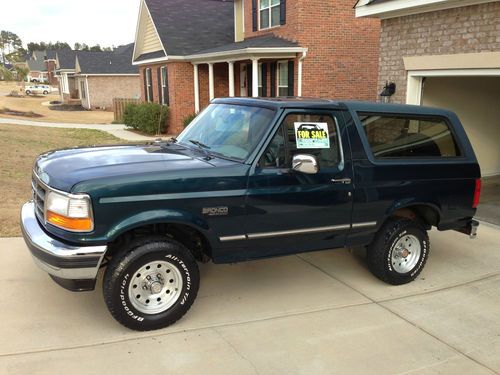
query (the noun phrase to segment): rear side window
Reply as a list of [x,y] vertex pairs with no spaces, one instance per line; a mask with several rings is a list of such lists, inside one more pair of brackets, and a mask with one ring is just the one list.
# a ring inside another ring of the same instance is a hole
[[362,126],[367,138],[373,154],[375,158],[428,158],[455,157],[462,156],[450,127],[444,119],[438,118],[426,118],[398,116],[381,114],[358,113]]

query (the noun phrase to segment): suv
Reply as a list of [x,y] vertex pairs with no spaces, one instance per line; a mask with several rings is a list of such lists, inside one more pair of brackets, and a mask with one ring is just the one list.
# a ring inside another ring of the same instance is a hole
[[52,91],[50,86],[46,85],[36,85],[34,86],[30,86],[26,88],[25,93],[28,95],[47,95]]
[[[300,99],[254,99],[233,98],[215,100],[175,139],[139,145],[126,145],[60,150],[41,155],[35,162],[33,173],[33,199],[22,207],[23,235],[36,263],[60,285],[72,291],[94,290],[99,268],[106,267],[103,283],[105,302],[115,319],[133,330],[151,330],[171,325],[186,313],[196,298],[200,281],[197,262],[228,263],[325,249],[367,246],[367,264],[374,275],[387,283],[396,285],[410,282],[418,276],[428,259],[430,247],[427,231],[433,226],[440,230],[455,230],[474,237],[479,223],[473,219],[479,199],[480,169],[471,145],[457,116],[449,111],[416,106]],[[296,136],[302,124],[317,125],[319,137],[313,145]]]

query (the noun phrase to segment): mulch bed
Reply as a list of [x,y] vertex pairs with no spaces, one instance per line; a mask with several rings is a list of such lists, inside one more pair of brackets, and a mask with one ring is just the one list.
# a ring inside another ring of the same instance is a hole
[[17,116],[27,117],[34,118],[38,118],[43,117],[43,115],[36,113],[32,111],[25,112],[23,111],[12,110],[8,108],[3,108],[5,109],[0,109],[0,114],[10,115]]
[[49,107],[50,110],[61,111],[89,111],[80,105],[73,105],[61,104],[59,105],[53,105]]

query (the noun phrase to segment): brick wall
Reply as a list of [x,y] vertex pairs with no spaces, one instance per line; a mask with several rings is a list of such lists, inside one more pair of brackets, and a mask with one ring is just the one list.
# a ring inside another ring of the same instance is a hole
[[125,98],[134,98],[139,97],[141,93],[139,85],[140,85],[140,80],[138,76],[88,76],[89,95],[92,108],[97,107],[104,107],[110,110],[112,109],[112,101],[114,97]]
[[395,82],[397,86],[396,93],[390,101],[401,103],[406,101],[407,74],[404,67],[403,57],[407,56],[469,53],[493,51],[500,51],[500,2],[493,2],[484,4],[388,19],[382,21],[381,42],[379,90],[381,90],[386,81]]
[[[337,0],[333,2],[321,0],[287,0],[286,24],[275,28],[252,32],[252,1],[245,1],[245,38],[271,33],[298,42],[300,46],[308,48],[308,54],[303,63],[303,96],[321,97],[343,99],[354,99],[375,100],[377,96],[377,86],[379,51],[379,38],[380,24],[379,20],[355,18],[352,0]],[[297,61],[295,65],[297,75]]]

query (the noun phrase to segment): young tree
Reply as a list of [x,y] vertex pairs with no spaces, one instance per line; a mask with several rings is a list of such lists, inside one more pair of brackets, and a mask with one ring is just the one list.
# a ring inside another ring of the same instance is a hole
[[22,83],[23,93],[25,90],[25,82],[27,77],[29,73],[29,67],[19,65],[15,67],[15,69],[17,73],[17,77],[18,81]]

